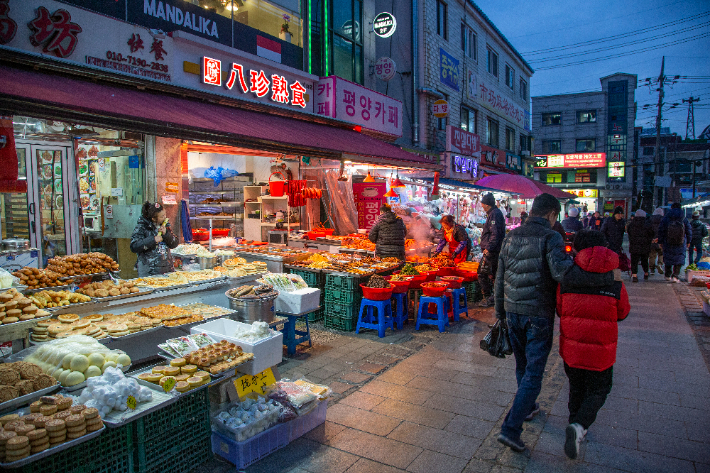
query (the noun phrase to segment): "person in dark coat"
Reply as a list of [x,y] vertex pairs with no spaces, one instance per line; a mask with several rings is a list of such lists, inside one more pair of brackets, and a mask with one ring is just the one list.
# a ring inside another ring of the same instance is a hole
[[609,248],[610,249],[620,255],[621,255],[622,251],[623,238],[626,224],[623,218],[624,209],[620,206],[615,208],[613,215],[604,220],[604,222],[601,227],[601,231],[605,236],[608,242]]
[[369,233],[369,240],[376,244],[375,254],[379,257],[394,257],[405,260],[405,246],[406,227],[403,220],[392,211],[391,206],[387,204],[383,204],[380,208],[381,213],[376,223],[371,229]]
[[686,252],[690,245],[692,237],[692,229],[690,224],[684,217],[679,203],[674,203],[671,208],[668,214],[663,220],[659,226],[658,241],[662,248],[664,253],[665,271],[665,279],[674,283],[679,283],[679,278],[680,270],[685,261]]
[[589,226],[591,219],[592,221],[593,214],[590,212],[584,216],[584,217],[582,221],[583,227],[583,229],[587,229]]
[[592,230],[601,230],[601,227],[603,223],[603,219],[599,211],[595,211],[593,215],[590,219],[588,224],[588,228]]
[[651,273],[655,272],[657,270],[658,274],[662,274],[664,272],[663,251],[658,242],[658,230],[665,214],[661,207],[655,209],[654,213],[650,218],[650,222],[654,231],[654,237],[652,241],[651,248],[649,255],[649,269]]
[[579,209],[575,207],[571,207],[568,212],[568,217],[562,221],[562,225],[566,233],[575,233],[583,229],[583,223],[579,219]]
[[637,270],[640,261],[644,274],[645,281],[649,278],[649,271],[648,262],[652,241],[655,235],[651,222],[646,217],[646,212],[640,209],[636,211],[634,218],[628,225],[627,229],[629,240],[629,251],[631,255],[631,264],[632,278],[633,282],[638,282]]
[[490,193],[486,193],[481,200],[482,207],[487,212],[487,218],[482,230],[480,241],[480,247],[483,252],[483,256],[480,263],[479,268],[478,280],[482,290],[483,298],[479,305],[482,307],[489,307],[494,304],[493,287],[497,272],[498,262],[498,257],[505,234],[505,220],[503,214],[496,206],[495,197]]
[[172,231],[162,204],[145,202],[142,208],[142,213],[132,234],[130,245],[131,251],[137,254],[137,261],[136,266],[139,277],[159,275],[174,271],[174,262],[170,250],[178,246],[179,240]]
[[520,224],[523,225],[528,217],[528,213],[526,211],[522,211],[520,215]]
[[[704,238],[708,236],[708,230],[705,224],[699,220],[700,216],[699,211],[693,211],[691,223],[692,232],[692,236],[688,253],[689,253],[688,261],[689,265],[693,263],[697,264],[702,257],[702,242]],[[693,253],[694,249],[696,253],[696,257],[693,261]]]

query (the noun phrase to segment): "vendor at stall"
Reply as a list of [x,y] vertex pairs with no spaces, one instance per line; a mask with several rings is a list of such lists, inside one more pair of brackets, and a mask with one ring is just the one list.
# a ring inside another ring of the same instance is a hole
[[376,244],[375,254],[379,257],[395,257],[403,260],[405,257],[405,237],[407,230],[403,220],[393,212],[391,206],[387,204],[383,204],[380,208],[381,213],[377,221],[371,229],[369,233],[369,240]]
[[433,256],[437,255],[443,251],[444,247],[448,244],[450,256],[456,264],[466,261],[470,252],[470,243],[468,235],[465,229],[462,225],[456,223],[452,215],[447,215],[441,218],[441,223],[444,233],[443,237],[440,241],[435,251]]
[[133,232],[130,245],[130,250],[138,255],[136,266],[139,277],[152,276],[174,271],[174,263],[170,250],[178,247],[179,241],[172,231],[163,206],[159,203],[145,202],[142,208],[142,213]]

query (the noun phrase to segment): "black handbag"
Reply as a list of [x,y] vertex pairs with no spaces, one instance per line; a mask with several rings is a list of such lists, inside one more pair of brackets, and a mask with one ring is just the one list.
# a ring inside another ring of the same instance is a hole
[[511,355],[513,352],[508,333],[507,325],[504,320],[498,320],[491,328],[491,329],[481,341],[479,346],[482,350],[486,351],[491,355],[500,358],[505,358],[506,355]]

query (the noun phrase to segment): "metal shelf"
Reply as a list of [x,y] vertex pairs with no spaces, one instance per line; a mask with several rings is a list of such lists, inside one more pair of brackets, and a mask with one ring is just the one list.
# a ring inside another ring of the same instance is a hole
[[190,203],[187,205],[194,207],[220,207],[226,205],[232,205],[236,206],[243,205],[243,201],[229,201],[231,202],[211,203]]
[[190,220],[236,220],[236,217],[232,216],[212,216],[214,217],[206,216],[196,216],[194,217],[190,217]]

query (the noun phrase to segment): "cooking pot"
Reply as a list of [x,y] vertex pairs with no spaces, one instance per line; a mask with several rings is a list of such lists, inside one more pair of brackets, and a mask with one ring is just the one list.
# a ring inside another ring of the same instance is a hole
[[2,240],[2,250],[20,250],[29,249],[29,240],[25,239],[15,238],[7,239]]

